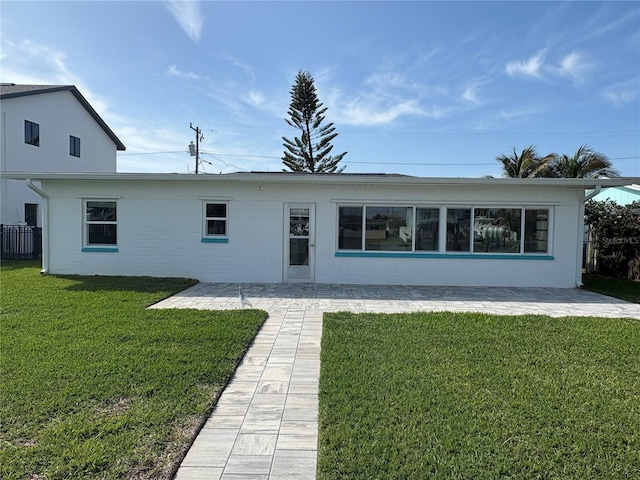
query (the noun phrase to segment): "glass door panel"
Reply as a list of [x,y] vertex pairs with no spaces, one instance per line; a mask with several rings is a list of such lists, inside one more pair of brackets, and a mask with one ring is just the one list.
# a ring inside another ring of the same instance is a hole
[[302,204],[292,205],[290,204],[285,206],[285,236],[286,242],[285,247],[286,251],[285,260],[285,280],[289,281],[308,282],[313,280],[314,214],[315,210],[313,204]]

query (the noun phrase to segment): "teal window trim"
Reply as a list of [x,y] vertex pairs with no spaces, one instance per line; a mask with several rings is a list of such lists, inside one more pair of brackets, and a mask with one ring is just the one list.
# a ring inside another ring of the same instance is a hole
[[229,238],[213,237],[204,237],[201,239],[201,243],[214,243],[225,244],[229,242]]
[[80,250],[83,252],[90,252],[109,253],[114,253],[119,251],[117,247],[85,247]]
[[335,253],[335,257],[344,257],[377,258],[417,258],[440,259],[454,259],[477,260],[554,260],[554,256],[550,255],[494,254],[456,254],[424,253],[402,252],[397,253],[391,252],[374,252],[352,251],[339,251]]

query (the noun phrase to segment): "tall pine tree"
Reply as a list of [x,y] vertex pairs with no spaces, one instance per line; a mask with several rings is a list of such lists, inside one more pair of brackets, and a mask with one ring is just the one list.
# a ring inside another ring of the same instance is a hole
[[291,101],[288,113],[291,119],[284,119],[289,125],[301,131],[301,137],[295,137],[293,141],[283,136],[285,150],[282,160],[284,165],[294,172],[323,173],[341,173],[345,167],[338,168],[338,164],[347,153],[331,156],[330,153],[333,148],[331,141],[338,135],[332,122],[322,126],[325,119],[324,113],[328,110],[317,98],[314,80],[309,72],[300,70],[297,74],[295,83],[291,90]]

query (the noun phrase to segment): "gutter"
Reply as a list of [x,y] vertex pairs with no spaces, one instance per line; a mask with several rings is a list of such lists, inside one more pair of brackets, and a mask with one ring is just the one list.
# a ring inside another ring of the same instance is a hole
[[602,187],[601,184],[596,184],[594,191],[589,194],[582,199],[579,204],[578,232],[578,236],[576,266],[576,277],[575,279],[577,288],[583,288],[582,275],[583,252],[584,236],[584,222],[585,206],[586,202],[601,192]]
[[43,223],[42,246],[42,265],[41,274],[48,274],[49,270],[49,196],[34,184],[32,178],[26,178],[26,185],[43,199],[42,221]]

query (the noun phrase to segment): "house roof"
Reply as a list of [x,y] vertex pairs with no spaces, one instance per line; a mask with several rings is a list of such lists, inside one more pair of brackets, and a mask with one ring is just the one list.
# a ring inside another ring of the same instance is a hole
[[0,99],[7,99],[55,92],[68,91],[73,94],[76,98],[112,140],[116,144],[117,150],[122,151],[126,150],[125,146],[94,109],[74,85],[20,85],[9,83],[2,83],[0,86]]
[[275,184],[312,184],[400,186],[409,186],[450,185],[471,187],[476,186],[518,186],[559,187],[589,189],[611,187],[640,183],[640,179],[628,177],[593,179],[576,178],[507,178],[419,177],[389,174],[319,174],[283,172],[273,172],[269,173],[253,172],[218,174],[138,173],[54,173],[4,172],[2,176],[9,179],[54,180],[87,180],[160,182],[164,181],[181,182],[225,182]]

